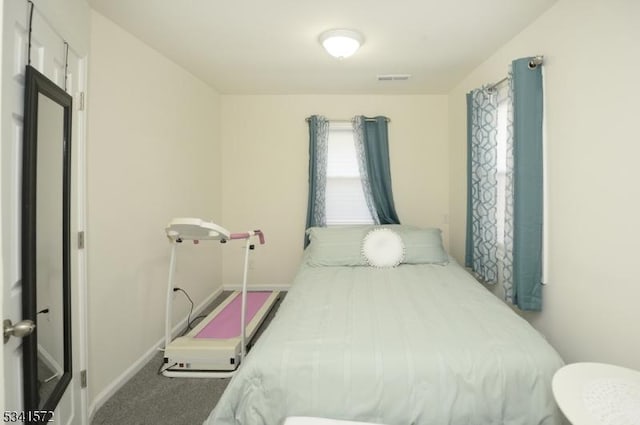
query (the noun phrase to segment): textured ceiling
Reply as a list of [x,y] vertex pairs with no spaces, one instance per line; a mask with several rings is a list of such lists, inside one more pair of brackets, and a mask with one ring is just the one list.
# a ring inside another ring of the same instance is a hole
[[[305,0],[239,0],[233,1],[201,0],[88,0],[93,8],[223,93],[240,94],[444,94],[498,48],[513,37],[553,4],[557,0],[398,0],[394,1],[336,0],[311,1]],[[332,28],[349,28],[359,30],[365,37],[364,45],[353,57],[343,60],[334,59],[323,50],[318,41],[319,33]],[[411,74],[409,81],[377,82],[377,74]]]

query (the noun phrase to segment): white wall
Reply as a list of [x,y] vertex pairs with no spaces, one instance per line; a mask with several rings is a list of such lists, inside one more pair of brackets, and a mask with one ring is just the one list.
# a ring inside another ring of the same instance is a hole
[[458,261],[463,259],[466,198],[466,126],[465,93],[475,87],[504,78],[511,59],[538,54],[545,55],[544,76],[545,82],[549,200],[549,285],[544,288],[544,311],[526,316],[550,341],[567,361],[602,361],[640,369],[640,339],[636,328],[640,320],[640,279],[637,273],[639,229],[636,223],[640,213],[640,166],[640,138],[637,127],[640,108],[637,100],[640,96],[638,41],[640,37],[640,3],[634,0],[560,0],[557,4],[497,52],[467,77],[449,94],[451,209],[451,248]]
[[[221,217],[221,176],[219,130],[219,96],[214,90],[96,12],[91,15],[91,55],[90,60],[88,163],[88,229],[87,233],[89,298],[89,356],[90,402],[93,408],[107,396],[115,380],[163,337],[165,296],[169,259],[169,245],[163,229],[173,216]],[[186,289],[197,303],[220,286],[220,246],[216,244],[184,245],[178,258],[177,285]],[[176,293],[176,314],[182,318],[187,314],[187,303],[181,293]]]
[[[223,191],[222,223],[228,228],[241,230],[260,228],[266,232],[267,245],[258,248],[253,255],[253,269],[250,274],[249,283],[271,285],[290,284],[301,259],[306,213],[308,181],[308,128],[305,118],[313,114],[319,114],[335,120],[349,119],[358,113],[369,116],[384,115],[390,118],[389,131],[393,189],[397,212],[403,223],[441,227],[445,232],[445,242],[448,238],[446,218],[449,212],[448,161],[447,96],[422,96],[288,95],[243,96],[226,95],[222,97]],[[241,244],[228,244],[224,251],[223,280],[225,284],[237,284],[241,282],[242,260]]]

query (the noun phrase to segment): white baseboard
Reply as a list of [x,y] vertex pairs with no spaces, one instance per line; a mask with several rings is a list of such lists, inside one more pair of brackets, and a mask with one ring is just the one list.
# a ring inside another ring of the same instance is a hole
[[[103,405],[130,379],[137,373],[155,356],[159,349],[163,347],[164,343],[164,335],[136,361],[94,398],[89,407],[89,419],[88,423],[92,422],[95,414],[99,408]],[[221,294],[224,289],[220,287],[195,307],[192,316],[195,317],[201,313],[215,298]],[[187,317],[175,325],[172,331],[173,337],[177,336],[187,325]]]
[[[273,285],[258,285],[254,284],[247,287],[249,291],[281,291],[285,292],[288,291],[291,285],[287,284]],[[242,290],[242,284],[224,284],[222,288],[226,291],[238,291]]]

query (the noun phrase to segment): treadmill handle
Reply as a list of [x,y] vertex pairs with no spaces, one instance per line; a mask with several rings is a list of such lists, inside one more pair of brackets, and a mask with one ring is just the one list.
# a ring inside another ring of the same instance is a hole
[[261,245],[265,244],[265,241],[264,234],[261,230],[257,229],[259,230],[247,231],[249,232],[232,233],[230,234],[230,238],[231,240],[238,239],[248,239],[252,237],[253,236],[258,236]]

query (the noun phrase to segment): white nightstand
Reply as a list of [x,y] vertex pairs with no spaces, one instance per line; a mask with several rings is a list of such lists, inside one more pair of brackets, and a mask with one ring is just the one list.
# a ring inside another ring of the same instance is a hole
[[295,416],[293,417],[287,417],[283,425],[383,425],[381,424],[377,424],[366,422],[361,422],[347,421],[331,419],[324,418],[310,417]]
[[575,363],[563,367],[554,374],[552,383],[553,393],[558,405],[569,421],[574,425],[640,425],[640,372],[622,367],[598,363]]

